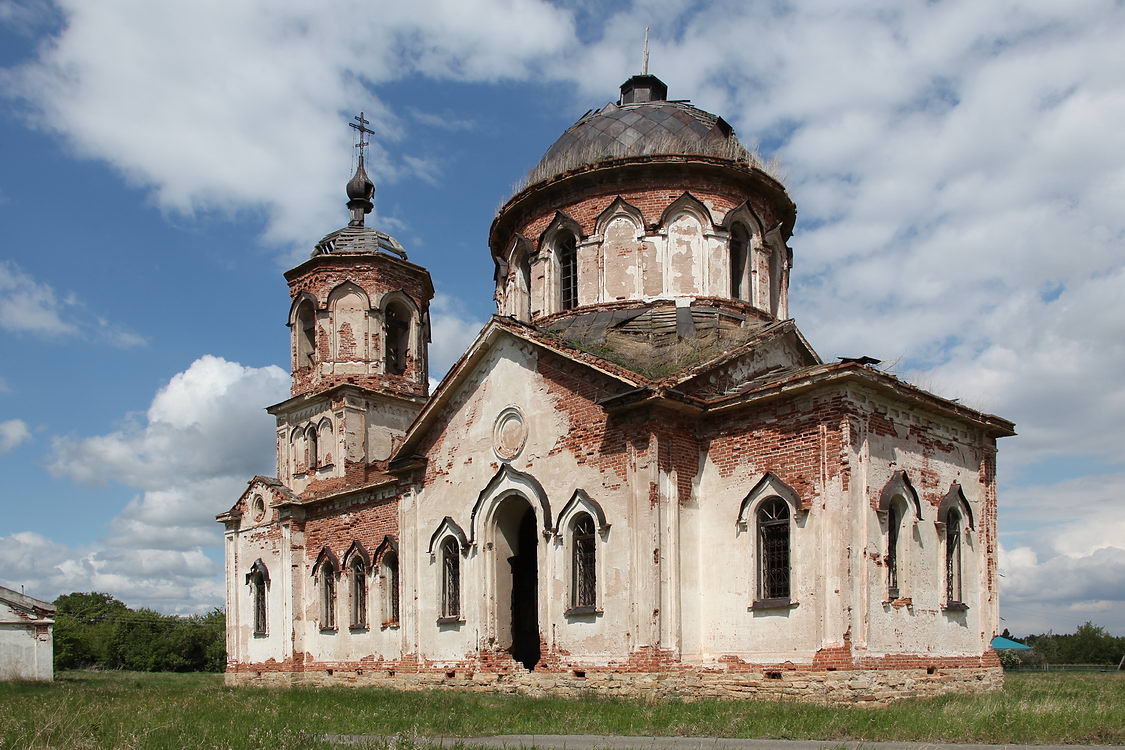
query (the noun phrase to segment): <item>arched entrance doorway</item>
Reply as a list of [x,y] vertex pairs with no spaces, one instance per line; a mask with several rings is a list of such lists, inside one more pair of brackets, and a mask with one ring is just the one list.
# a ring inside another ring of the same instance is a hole
[[520,495],[511,495],[502,501],[494,516],[496,529],[495,538],[496,590],[495,603],[498,641],[501,647],[508,650],[514,659],[528,669],[534,669],[541,657],[538,615],[538,554],[537,518],[529,502]]

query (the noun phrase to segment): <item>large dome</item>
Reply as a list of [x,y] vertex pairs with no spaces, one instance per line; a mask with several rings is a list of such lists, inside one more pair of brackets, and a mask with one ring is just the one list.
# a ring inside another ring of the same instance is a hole
[[722,157],[752,163],[752,157],[737,139],[730,125],[721,118],[682,101],[666,100],[666,86],[655,76],[643,75],[630,78],[621,88],[621,99],[584,115],[555,142],[528,176],[527,183],[532,184],[585,165],[609,159],[633,156],[696,154]]

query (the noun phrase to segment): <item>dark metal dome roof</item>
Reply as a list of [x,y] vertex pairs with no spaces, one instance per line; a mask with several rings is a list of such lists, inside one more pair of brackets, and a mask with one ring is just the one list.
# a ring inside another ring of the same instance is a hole
[[398,241],[388,234],[370,227],[362,226],[348,226],[337,230],[327,235],[317,243],[312,253],[312,257],[324,254],[357,254],[387,251],[407,260],[406,251]]
[[633,76],[622,87],[622,98],[582,117],[555,142],[528,176],[527,183],[532,184],[581,166],[612,158],[662,154],[703,154],[752,163],[752,157],[738,140],[729,124],[721,118],[682,101],[669,101],[664,98],[666,86],[653,76]]

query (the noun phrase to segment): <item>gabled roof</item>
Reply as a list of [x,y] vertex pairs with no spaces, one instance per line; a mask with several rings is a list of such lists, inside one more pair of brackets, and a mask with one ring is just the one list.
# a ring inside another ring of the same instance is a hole
[[0,586],[0,600],[14,608],[31,614],[37,619],[45,619],[55,616],[56,608],[54,604],[27,595],[9,588]]
[[277,497],[279,502],[291,502],[298,501],[297,495],[277,478],[256,475],[248,482],[247,487],[229,510],[216,516],[216,520],[223,522],[238,520],[242,514],[240,507],[250,496],[256,488],[263,488],[271,492]]

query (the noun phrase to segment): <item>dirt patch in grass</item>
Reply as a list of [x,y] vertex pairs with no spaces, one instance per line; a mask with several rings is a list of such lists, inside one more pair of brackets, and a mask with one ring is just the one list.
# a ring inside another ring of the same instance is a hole
[[[69,672],[52,684],[0,683],[0,749],[31,748],[328,748],[324,735],[433,736],[473,736],[497,734],[572,734],[709,736],[841,740],[1047,744],[1125,744],[1125,674],[1009,674],[1003,692],[987,695],[964,695],[904,701],[887,707],[821,706],[761,701],[653,701],[617,700],[594,696],[578,699],[544,698],[446,691],[404,692],[362,688],[234,689],[223,687],[221,675]],[[372,742],[372,747],[410,750],[414,742],[391,739]]]

